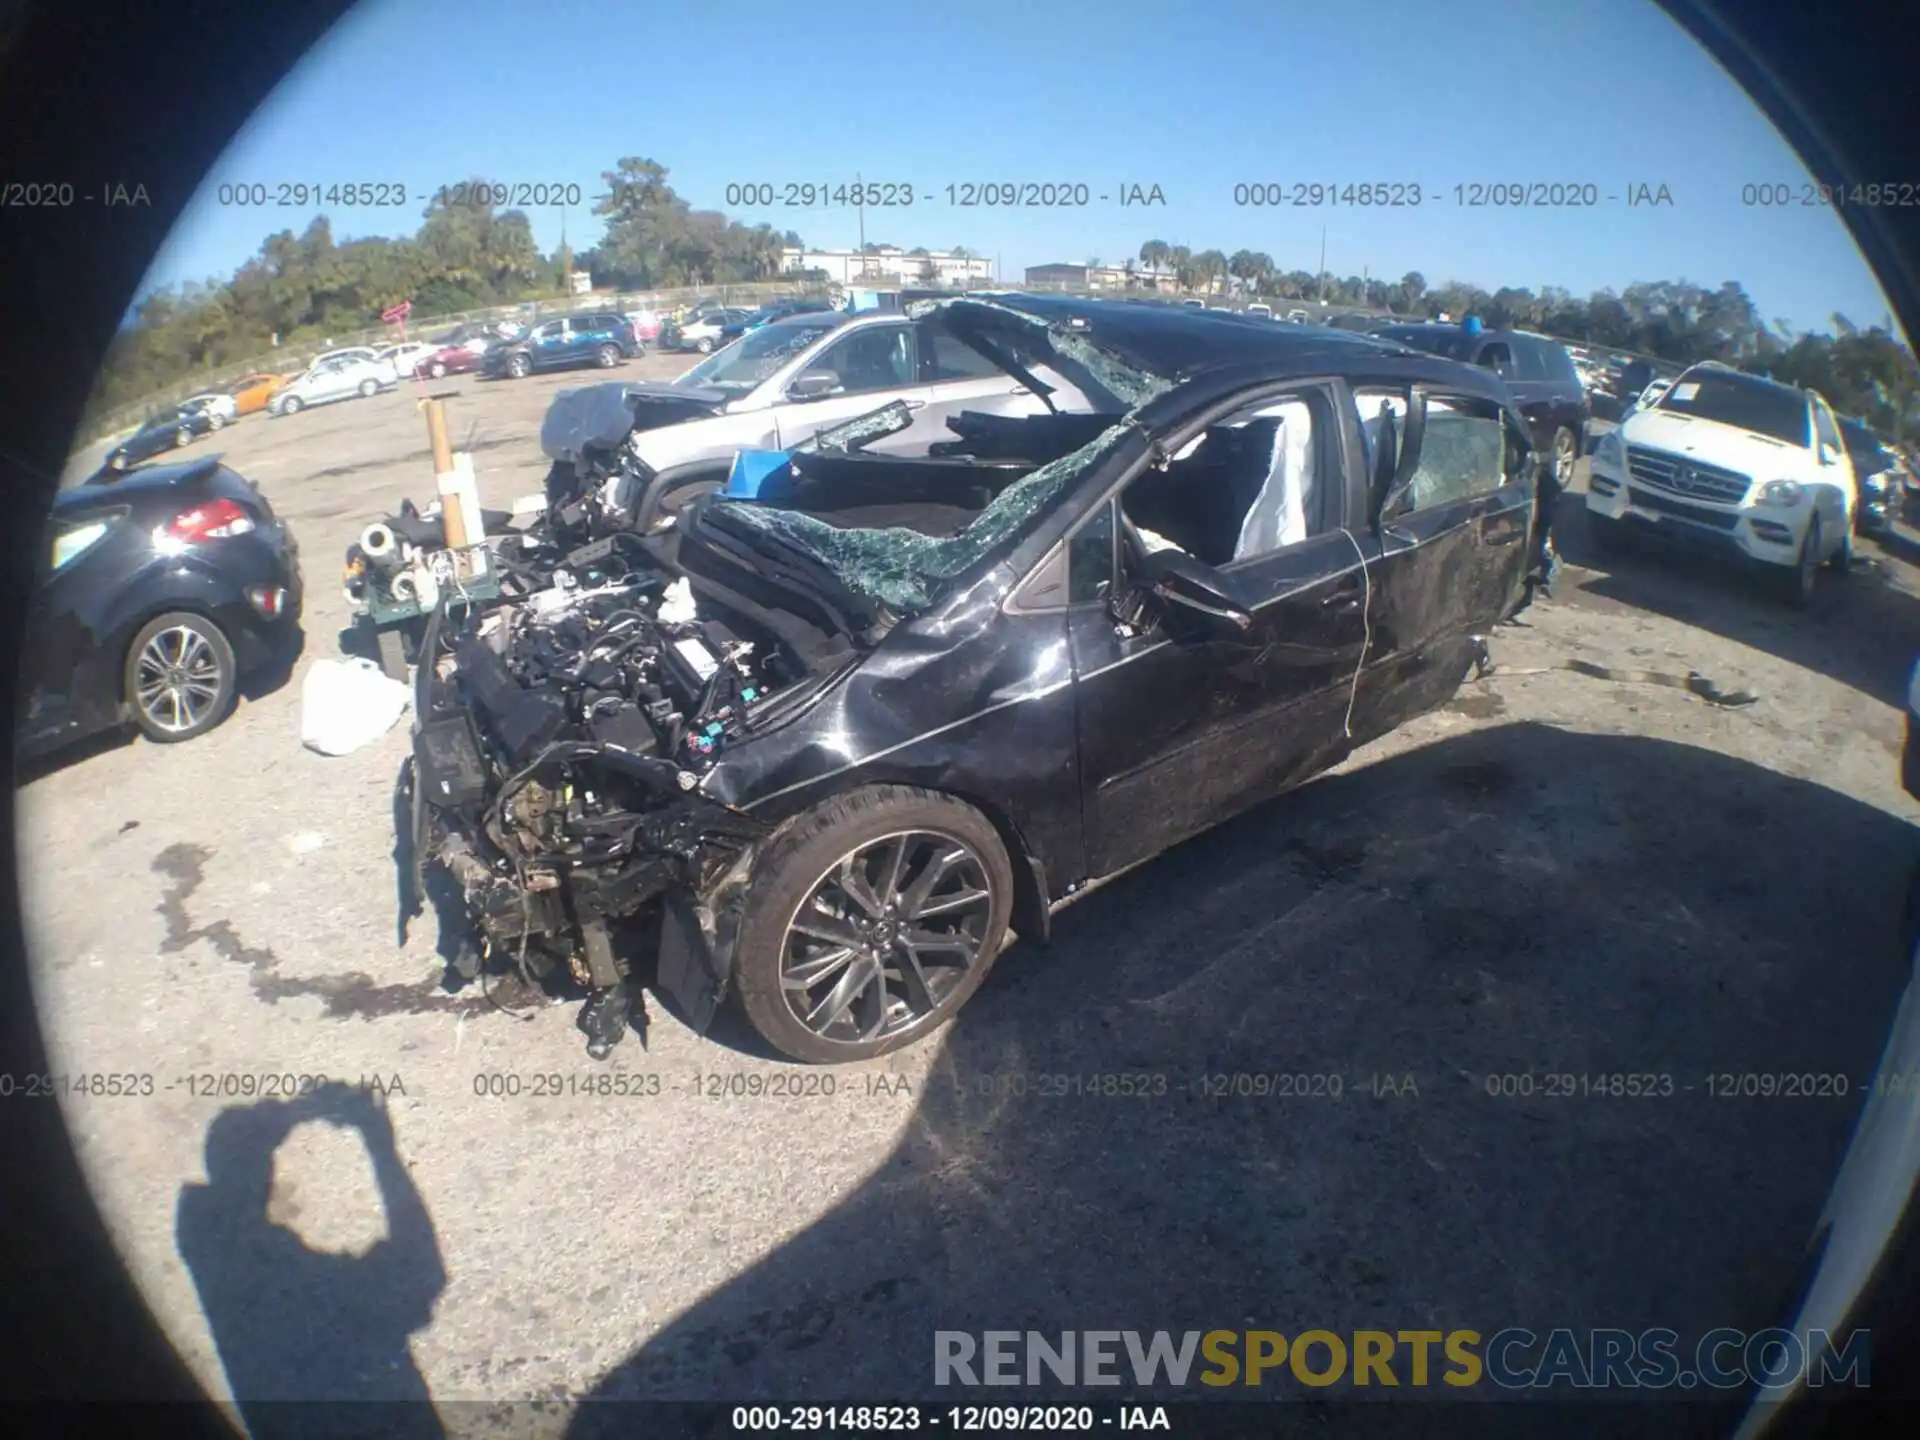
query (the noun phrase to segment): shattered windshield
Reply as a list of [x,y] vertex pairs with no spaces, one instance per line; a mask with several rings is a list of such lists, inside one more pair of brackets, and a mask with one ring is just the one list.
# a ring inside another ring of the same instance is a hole
[[784,365],[835,327],[830,317],[819,324],[772,324],[746,334],[741,339],[695,366],[672,383],[685,387],[705,387],[738,392],[749,390],[764,382]]
[[1031,472],[1010,486],[959,534],[939,539],[907,528],[842,529],[803,513],[745,501],[708,501],[727,506],[729,516],[826,565],[849,590],[905,616],[921,612],[939,601],[955,580],[1010,538],[1062,494],[1068,484],[1116,451],[1128,439],[1129,425],[1121,420],[1083,447]]

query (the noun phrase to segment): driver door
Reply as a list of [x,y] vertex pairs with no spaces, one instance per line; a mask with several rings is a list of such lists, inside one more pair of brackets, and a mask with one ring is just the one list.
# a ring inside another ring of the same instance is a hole
[[817,399],[795,399],[791,390],[774,411],[780,449],[792,449],[811,439],[819,430],[870,412],[896,400],[904,400],[915,412],[925,408],[928,398],[926,388],[918,383],[918,359],[914,327],[904,319],[897,322],[857,326],[834,340],[814,357],[795,379],[818,374],[832,377],[833,389]]
[[1203,487],[1220,487],[1227,532],[1257,510],[1267,490],[1258,473],[1201,463],[1185,476],[1149,461],[1112,502],[1092,514],[1069,541],[1069,639],[1076,683],[1080,768],[1089,875],[1097,878],[1149,857],[1316,773],[1346,754],[1345,720],[1365,646],[1366,568],[1347,524],[1356,503],[1349,449],[1331,393],[1316,386],[1259,406],[1259,413],[1309,434],[1310,444],[1293,446],[1295,473],[1311,476],[1309,518],[1282,534],[1227,536],[1230,553],[1202,555],[1237,601],[1254,618],[1251,633],[1235,638],[1178,638],[1164,620],[1131,627],[1117,622],[1144,557],[1144,533],[1126,509],[1131,493],[1159,485],[1164,493],[1193,495]]

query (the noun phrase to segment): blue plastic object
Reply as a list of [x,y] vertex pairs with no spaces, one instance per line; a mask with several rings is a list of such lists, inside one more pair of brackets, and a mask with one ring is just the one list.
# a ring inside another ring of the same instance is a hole
[[790,452],[765,450],[742,450],[737,453],[724,494],[728,499],[775,500],[791,490],[792,483]]

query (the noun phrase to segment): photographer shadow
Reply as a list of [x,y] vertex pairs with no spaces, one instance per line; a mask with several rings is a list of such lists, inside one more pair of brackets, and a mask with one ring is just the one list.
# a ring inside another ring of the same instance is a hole
[[[273,1100],[223,1111],[209,1126],[205,1152],[206,1182],[183,1185],[176,1211],[176,1247],[192,1276],[235,1402],[253,1437],[365,1435],[435,1440],[445,1434],[409,1348],[409,1337],[428,1323],[447,1278],[430,1215],[397,1154],[391,1123],[383,1105],[367,1090],[333,1082],[291,1101]],[[296,1127],[313,1120],[360,1132],[385,1211],[386,1235],[362,1255],[319,1252],[269,1214],[276,1153]]]

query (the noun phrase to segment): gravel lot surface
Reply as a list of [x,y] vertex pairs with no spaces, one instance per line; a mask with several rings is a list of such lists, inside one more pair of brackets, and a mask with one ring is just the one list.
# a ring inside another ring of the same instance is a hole
[[[298,679],[349,619],[335,567],[363,524],[433,486],[419,388],[236,425],[215,440],[294,525],[307,571],[307,654],[290,685],[256,698],[200,743],[96,745],[26,784],[19,823],[35,993],[59,1070],[153,1078],[153,1093],[65,1102],[97,1199],[150,1302],[208,1387],[280,1394],[432,1395],[454,1428],[476,1428],[537,1397],[544,1429],[564,1429],[575,1395],[867,1400],[928,1394],[935,1329],[1669,1326],[1685,1334],[1778,1319],[1903,980],[1897,927],[1917,813],[1897,787],[1901,693],[1920,635],[1920,544],[1873,545],[1800,616],[1738,582],[1645,556],[1600,562],[1568,519],[1564,583],[1496,641],[1497,673],[1316,784],[1178,849],[1060,915],[1053,947],[1015,946],[952,1030],[902,1056],[828,1073],[758,1059],[735,1030],[700,1039],[654,1005],[651,1035],[596,1067],[564,1006],[517,988],[445,990],[430,915],[398,942],[389,803],[406,726],[356,756],[328,760],[299,747]],[[556,389],[604,378],[579,371],[518,382],[441,381],[489,506],[540,488],[539,419]],[[1534,670],[1573,655],[1624,668],[1700,673],[1759,702],[1720,710],[1679,691]],[[1844,1075],[1849,1098],[1714,1098],[1709,1075]],[[1549,1098],[1549,1076],[1670,1075],[1668,1096]],[[292,1074],[351,1082],[290,1107],[233,1093]],[[664,379],[688,362],[649,355],[620,373]],[[1099,1093],[1110,1076],[1156,1077],[1134,1098]]]

